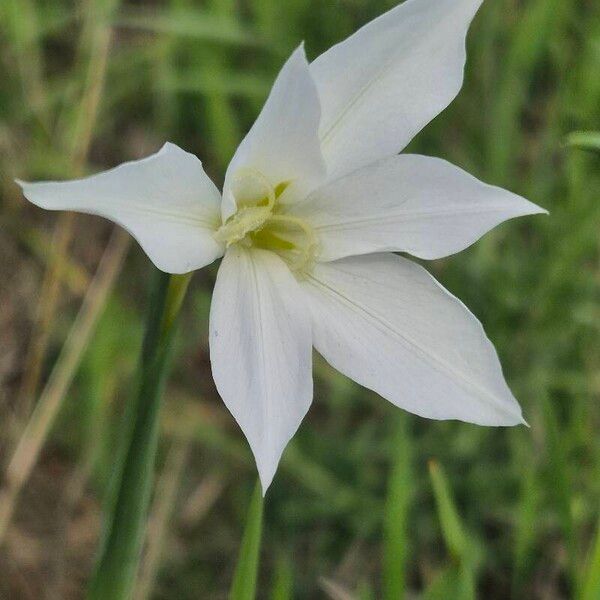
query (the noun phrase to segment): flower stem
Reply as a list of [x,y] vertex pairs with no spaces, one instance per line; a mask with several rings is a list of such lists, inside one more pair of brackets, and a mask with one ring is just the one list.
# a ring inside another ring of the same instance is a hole
[[261,491],[260,480],[256,485],[250,501],[242,542],[230,592],[229,600],[252,600],[256,599],[256,593],[259,565],[264,503]]
[[113,484],[105,510],[103,538],[98,561],[90,583],[88,600],[127,600],[131,597],[141,552],[154,472],[154,467],[158,436],[158,420],[162,394],[169,366],[176,321],[191,275],[170,275],[158,273],[149,308],[146,330],[137,376],[135,392],[128,403],[124,416],[122,445],[116,460]]

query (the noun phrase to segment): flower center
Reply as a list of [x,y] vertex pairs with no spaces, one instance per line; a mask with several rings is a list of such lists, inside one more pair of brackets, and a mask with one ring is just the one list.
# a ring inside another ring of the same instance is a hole
[[231,189],[236,201],[237,211],[226,220],[214,235],[217,240],[229,246],[236,243],[249,247],[255,247],[275,252],[286,261],[292,270],[299,272],[308,270],[315,259],[318,248],[318,240],[313,229],[306,221],[288,214],[282,213],[279,199],[288,186],[290,182],[282,182],[274,187],[260,172],[252,169],[241,169],[236,172],[232,182]]

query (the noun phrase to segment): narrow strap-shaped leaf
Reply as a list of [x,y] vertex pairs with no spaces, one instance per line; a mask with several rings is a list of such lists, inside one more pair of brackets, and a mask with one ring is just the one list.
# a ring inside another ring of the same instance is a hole
[[139,562],[152,486],[158,435],[158,419],[163,389],[168,371],[170,354],[175,330],[174,324],[189,280],[189,275],[175,276],[159,273],[157,279],[147,318],[147,327],[138,369],[136,390],[125,410],[122,444],[116,459],[113,483],[105,510],[103,539],[97,564],[89,586],[88,596],[89,600],[128,600],[131,595]]
[[456,591],[450,596],[461,600],[475,600],[475,577],[474,562],[472,553],[473,548],[468,538],[453,500],[448,481],[442,468],[437,462],[432,461],[428,464],[443,537],[448,550],[457,565],[448,570],[448,576],[452,581],[451,587],[454,587]]
[[447,479],[439,463],[432,461],[429,464],[429,470],[443,536],[449,552],[454,559],[460,560],[464,558],[466,549],[466,539],[460,519],[452,498]]
[[579,600],[597,600],[600,596],[600,521],[599,521],[597,533],[591,550],[589,560],[586,571],[582,577],[580,590],[578,596]]
[[400,600],[406,596],[406,565],[409,548],[409,543],[407,531],[408,513],[413,493],[411,462],[411,443],[408,432],[406,415],[402,414],[398,420],[397,432],[394,438],[394,460],[389,478],[388,489],[384,517],[384,568],[383,572],[384,596],[385,600]]
[[421,596],[421,600],[437,600],[458,599],[462,600],[466,597],[461,594],[462,589],[461,572],[460,566],[452,565],[443,570],[437,575],[425,590]]
[[257,482],[250,501],[244,533],[229,598],[233,600],[253,600],[256,596],[257,580],[262,532],[263,508],[263,500],[260,482]]

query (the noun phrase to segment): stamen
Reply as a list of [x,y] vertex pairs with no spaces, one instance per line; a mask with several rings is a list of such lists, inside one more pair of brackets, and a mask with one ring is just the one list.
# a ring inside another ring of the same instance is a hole
[[282,256],[293,270],[300,273],[304,271],[314,262],[319,246],[319,242],[313,228],[301,219],[293,216],[277,214],[271,216],[265,226],[265,230],[272,225],[294,226],[299,229],[304,239],[295,242],[286,238],[290,236],[282,235],[278,235],[271,233],[272,236],[287,243],[287,248],[280,247],[279,249]]
[[240,168],[234,173],[232,187],[235,193],[235,186],[249,179],[259,184],[259,188],[262,188],[262,192],[255,196],[253,200],[239,201],[238,195],[234,194],[238,208],[237,212],[229,217],[225,223],[218,229],[214,236],[217,241],[225,243],[229,246],[244,239],[247,234],[260,228],[270,216],[276,201],[276,191],[266,177],[256,170],[248,168]]
[[308,224],[301,219],[288,215],[277,214],[279,215],[273,215],[269,218],[269,222],[290,223],[298,226],[304,233],[308,239],[310,245],[317,245],[318,241],[314,231]]
[[271,214],[271,208],[268,206],[256,206],[254,207],[242,208],[228,219],[214,234],[214,238],[218,241],[224,243],[228,246],[241,240],[248,234],[262,227],[269,218]]
[[[277,195],[276,190],[262,173],[254,169],[244,167],[237,170],[233,177],[232,188],[237,184],[244,181],[244,179],[249,179],[253,180],[261,186],[266,194],[265,196],[261,195],[258,195],[259,200],[254,204],[264,206],[263,201],[267,199],[266,205],[270,210],[274,207]],[[242,207],[245,203],[243,200],[237,207]],[[234,197],[238,200],[237,196],[234,192]]]

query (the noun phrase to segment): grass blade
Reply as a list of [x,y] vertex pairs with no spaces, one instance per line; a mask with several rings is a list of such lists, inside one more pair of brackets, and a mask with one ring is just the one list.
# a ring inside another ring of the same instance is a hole
[[440,465],[435,461],[430,461],[429,466],[429,470],[443,536],[448,550],[453,559],[460,561],[465,558],[467,546],[467,542],[459,516],[453,500],[451,494],[448,481]]
[[413,490],[411,462],[411,445],[405,415],[401,415],[394,441],[394,462],[392,466],[389,482],[384,517],[384,571],[383,575],[384,591],[384,599],[389,600],[400,600],[405,597],[406,591],[405,573],[409,547],[409,543],[407,531],[408,513],[412,498]]
[[586,571],[582,579],[579,596],[579,600],[598,600],[600,597],[600,522],[598,528]]
[[444,540],[451,557],[457,564],[457,571],[452,568],[448,571],[447,576],[450,583],[444,584],[455,588],[456,592],[450,596],[458,599],[471,600],[475,598],[475,576],[473,560],[470,544],[465,532],[451,494],[449,483],[440,465],[434,461],[430,461],[429,470],[440,523]]
[[230,18],[196,10],[180,10],[169,12],[153,9],[152,12],[137,9],[136,11],[130,10],[121,14],[116,21],[116,25],[121,27],[142,30],[158,34],[166,34],[193,39],[227,44],[256,46],[261,45],[261,41],[253,31],[242,26],[235,20]]

